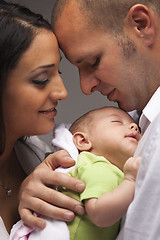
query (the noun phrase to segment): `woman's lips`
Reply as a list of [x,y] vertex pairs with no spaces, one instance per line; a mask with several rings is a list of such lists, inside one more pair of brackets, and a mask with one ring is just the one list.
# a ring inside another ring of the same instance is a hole
[[57,112],[56,108],[54,107],[52,108],[51,108],[47,110],[41,110],[38,112],[49,116],[54,116],[52,117],[56,116]]

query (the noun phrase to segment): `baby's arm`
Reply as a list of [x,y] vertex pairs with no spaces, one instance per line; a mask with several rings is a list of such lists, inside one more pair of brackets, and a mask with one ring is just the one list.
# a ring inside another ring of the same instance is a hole
[[133,158],[135,157],[130,157],[126,162],[124,166],[124,179],[122,183],[115,189],[111,192],[108,192],[99,197],[98,199],[94,198],[85,200],[85,205],[86,211],[92,222],[96,225],[100,227],[107,227],[112,225],[120,219],[126,212],[129,205],[133,199],[134,195],[135,187],[135,183],[138,170],[140,163],[141,158],[139,157]]

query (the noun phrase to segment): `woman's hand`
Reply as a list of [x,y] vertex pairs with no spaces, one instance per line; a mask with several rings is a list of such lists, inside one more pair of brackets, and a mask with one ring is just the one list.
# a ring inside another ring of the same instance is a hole
[[67,196],[62,193],[55,190],[54,187],[57,186],[62,186],[74,191],[78,192],[82,192],[85,187],[84,183],[66,174],[54,171],[52,171],[60,166],[65,167],[70,167],[74,165],[75,161],[71,158],[69,156],[67,152],[63,150],[52,154],[51,154],[24,180],[21,186],[20,192],[20,196],[19,213],[24,223],[32,227],[37,227],[43,229],[45,226],[45,221],[41,218],[34,216],[33,212],[64,221],[72,221],[74,217],[74,213],[80,214],[84,214],[84,209],[78,201]]

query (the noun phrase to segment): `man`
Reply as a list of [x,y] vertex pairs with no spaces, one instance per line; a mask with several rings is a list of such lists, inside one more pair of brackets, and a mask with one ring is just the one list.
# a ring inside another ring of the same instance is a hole
[[[120,234],[118,239],[133,240],[146,239],[159,239],[160,231],[160,222],[159,218],[160,206],[159,201],[160,197],[159,176],[160,163],[159,159],[160,153],[159,147],[160,141],[160,63],[160,1],[154,0],[92,0],[58,0],[53,11],[52,22],[54,33],[56,34],[60,47],[69,61],[78,67],[82,91],[86,94],[90,94],[95,91],[99,91],[110,100],[118,103],[119,107],[127,111],[138,110],[142,112],[139,124],[144,135],[135,155],[142,155],[142,160],[138,176],[134,200],[130,206],[126,215],[126,220]],[[54,193],[54,201],[52,195],[52,200],[42,198],[37,194],[38,197],[59,206],[73,210],[77,203],[70,201],[70,205],[63,203],[67,200]],[[58,175],[54,175],[54,180],[59,186],[64,184]],[[56,214],[52,212],[52,216],[64,220],[62,213],[58,213],[56,208]],[[75,189],[73,180],[68,179],[68,185],[65,184],[66,187]],[[32,210],[37,209],[33,205],[29,205]],[[23,219],[27,221],[22,215],[23,210],[21,210],[21,215]],[[23,209],[23,204],[21,204],[19,209]],[[50,215],[43,209],[43,213]],[[60,159],[55,154],[54,158]],[[44,180],[42,184],[47,184]],[[42,210],[38,212],[42,213]]]

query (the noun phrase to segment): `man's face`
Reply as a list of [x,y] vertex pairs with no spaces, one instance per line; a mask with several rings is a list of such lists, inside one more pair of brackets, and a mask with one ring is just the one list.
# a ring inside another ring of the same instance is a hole
[[117,39],[112,35],[99,28],[93,29],[87,27],[85,20],[76,8],[73,11],[74,5],[66,7],[55,26],[54,31],[59,42],[60,47],[69,61],[73,64],[78,67],[81,87],[82,91],[86,94],[90,94],[95,91],[99,91],[103,95],[107,97],[111,101],[116,101],[121,108],[127,111],[130,111],[136,109],[142,110],[153,93],[150,89],[150,83],[148,73],[148,65],[151,67],[150,63],[146,60],[143,48],[136,42],[136,46],[127,36],[120,37]]

